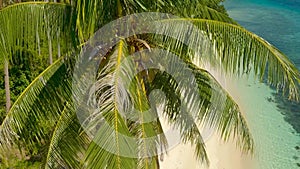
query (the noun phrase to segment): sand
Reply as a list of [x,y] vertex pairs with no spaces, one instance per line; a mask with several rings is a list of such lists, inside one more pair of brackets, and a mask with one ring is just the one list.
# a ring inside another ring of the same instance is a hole
[[[159,162],[162,169],[251,169],[255,168],[256,163],[253,157],[249,155],[243,154],[236,146],[234,141],[230,140],[226,143],[221,140],[218,134],[214,131],[205,141],[207,154],[210,162],[210,166],[206,166],[197,161],[194,155],[194,148],[189,144],[180,144],[168,151],[168,155],[164,155],[164,160]],[[239,93],[235,92],[236,80],[234,77],[227,77],[225,78],[223,74],[215,70],[208,65],[201,65],[207,70],[208,70],[230,94],[236,101],[239,105],[243,113],[243,105],[239,103]],[[162,125],[165,127],[167,125]]]
[[206,166],[197,161],[196,160],[194,154],[194,148],[189,144],[180,144],[176,147],[168,152],[168,155],[164,157],[164,161],[160,161],[160,165],[162,169],[254,169],[254,160],[250,156],[244,155],[236,148],[234,142],[229,142],[225,143],[219,140],[218,134],[214,134],[206,143],[207,151],[210,163],[210,165]]

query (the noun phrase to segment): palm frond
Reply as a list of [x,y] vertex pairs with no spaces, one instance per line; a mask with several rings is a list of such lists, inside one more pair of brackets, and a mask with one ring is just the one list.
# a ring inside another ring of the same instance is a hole
[[[279,90],[283,90],[283,93],[288,93],[289,98],[295,100],[299,100],[299,90],[300,74],[294,64],[281,52],[265,40],[254,34],[239,26],[218,21],[214,21],[202,19],[171,18],[173,19],[167,19],[157,22],[157,29],[158,33],[167,36],[162,43],[167,44],[175,39],[176,40],[182,43],[170,43],[169,49],[171,48],[175,51],[180,51],[185,44],[193,57],[189,60],[193,60],[197,57],[196,61],[208,61],[209,63],[223,67],[226,71],[228,73],[240,75],[245,73],[248,74],[252,68],[256,76],[262,81],[266,75],[268,82],[271,86],[275,86]],[[196,63],[197,66],[200,63]]]
[[158,168],[157,162],[159,153],[165,151],[167,147],[167,141],[165,136],[162,130],[158,116],[155,103],[149,103],[149,100],[147,96],[145,80],[141,77],[138,77],[138,73],[133,80],[131,84],[132,86],[130,90],[131,95],[131,99],[133,103],[134,109],[128,116],[132,118],[128,121],[130,130],[134,135],[137,142],[138,147],[138,151],[140,152],[138,159],[138,168]]
[[[81,43],[85,42],[99,29],[106,24],[123,16],[124,16],[136,13],[149,12],[158,12],[171,14],[183,17],[194,18],[203,18],[217,20],[226,22],[231,23],[236,23],[229,17],[224,13],[211,8],[206,5],[210,2],[204,2],[197,0],[180,0],[172,1],[168,0],[160,1],[135,0],[115,0],[117,1],[105,0],[101,1],[93,0],[88,1],[84,0],[77,0],[75,6],[75,12],[76,28],[78,32]],[[179,5],[182,8],[178,8]]]
[[[53,39],[57,39],[57,32],[60,32],[59,42],[58,43],[62,44],[66,44],[65,49],[67,52],[69,45],[65,43],[69,41],[70,35],[70,23],[68,18],[71,11],[69,6],[64,4],[58,3],[34,2],[30,2],[26,3],[20,3],[9,6],[4,8],[0,10],[0,54],[1,54],[0,59],[7,58],[12,59],[16,52],[20,52],[20,50],[35,51],[41,54],[47,55],[49,53],[41,53],[41,47],[46,47],[49,45],[47,40],[42,41],[47,38],[51,41]],[[49,34],[45,33],[50,30]]]
[[[174,127],[180,131],[181,137],[181,141],[184,143],[190,143],[196,146],[195,152],[196,158],[208,165],[209,163],[208,157],[206,153],[205,144],[203,140],[197,124],[196,125],[197,119],[191,115],[195,113],[189,112],[188,108],[181,105],[183,104],[181,100],[180,95],[178,88],[178,84],[168,75],[164,73],[160,73],[156,75],[156,76],[153,82],[153,88],[162,90],[166,96],[166,100],[162,100],[161,103],[165,102],[164,110],[164,114],[170,125]],[[188,100],[193,100],[192,96],[185,98]],[[156,97],[157,100],[160,97]],[[205,109],[203,105],[202,109]],[[200,98],[204,100],[204,98]]]
[[127,14],[137,13],[144,12],[158,12],[171,14],[182,17],[193,18],[202,18],[222,21],[230,23],[236,23],[224,12],[226,11],[218,11],[208,6],[211,5],[218,6],[217,3],[219,2],[205,1],[207,2],[200,0],[169,0],[150,2],[146,0],[121,0],[121,2],[125,8],[124,15]]
[[245,120],[236,103],[218,83],[207,71],[197,68],[191,64],[190,68],[195,76],[198,87],[199,100],[195,100],[192,95],[186,95],[186,99],[192,102],[197,101],[201,103],[198,111],[192,112],[186,107],[181,105],[184,103],[180,97],[179,86],[177,82],[169,75],[165,73],[158,73],[153,81],[153,89],[161,89],[165,94],[167,100],[160,100],[161,103],[165,102],[164,112],[170,124],[180,130],[182,141],[186,143],[189,142],[196,146],[196,157],[209,164],[208,159],[206,154],[205,145],[202,139],[201,133],[197,127],[201,125],[207,126],[218,131],[223,139],[227,141],[231,136],[236,139],[239,147],[245,152],[253,152],[253,141]]
[[[198,94],[198,88],[195,77],[193,79],[193,72],[188,68],[186,63],[181,60],[168,51],[153,49],[150,51],[142,52],[141,55],[146,55],[145,58],[149,57],[141,64],[148,68],[148,77],[150,79],[144,80],[149,83],[150,87],[147,92],[151,97],[151,93],[155,99],[157,104],[161,104],[164,105],[164,114],[167,118],[171,126],[178,130],[180,133],[182,142],[186,143],[189,142],[196,145],[196,157],[202,161],[208,164],[208,160],[207,155],[205,150],[205,146],[200,133],[197,127],[196,120],[197,112],[202,108],[201,103],[202,100],[201,95]],[[164,95],[152,93],[153,90],[160,89],[164,94]],[[151,80],[152,71],[154,71],[155,78]],[[157,72],[159,70],[162,72]]]
[[[119,0],[115,1],[77,0],[74,10],[70,11],[71,6],[49,3],[33,3],[17,4],[0,10],[0,58],[13,57],[16,50],[27,48],[26,50],[39,51],[42,37],[46,37],[43,41],[51,40],[57,37],[57,32],[67,32],[61,37],[62,42],[70,41],[67,33],[75,34],[70,25],[76,25],[79,41],[84,44],[96,30],[105,24],[123,15],[139,12],[153,11],[158,12],[171,11],[176,15],[190,17],[186,19],[172,17],[158,18],[151,23],[152,31],[143,33],[153,33],[154,40],[158,40],[157,46],[162,47],[169,51],[155,50],[139,53],[147,55],[150,59],[141,64],[135,57],[128,59],[128,47],[125,40],[120,40],[110,53],[101,58],[100,68],[96,68],[97,74],[93,77],[95,69],[88,64],[81,67],[77,65],[81,70],[73,74],[74,60],[69,57],[61,58],[49,67],[30,84],[14,104],[0,127],[0,146],[4,149],[20,141],[29,149],[33,149],[36,143],[44,145],[45,139],[50,138],[47,158],[45,162],[46,168],[68,167],[99,168],[146,168],[151,167],[158,168],[157,153],[167,149],[167,142],[158,118],[156,107],[151,101],[151,90],[160,89],[165,93],[165,97],[155,94],[156,102],[164,103],[164,114],[170,123],[180,131],[182,142],[196,145],[195,153],[197,158],[208,164],[208,160],[203,139],[197,125],[208,125],[216,129],[224,140],[234,137],[241,148],[245,152],[253,150],[253,142],[247,126],[237,105],[229,95],[208,72],[197,67],[201,61],[206,61],[224,67],[227,73],[237,74],[248,73],[252,67],[262,81],[266,74],[270,84],[275,85],[278,89],[289,90],[289,98],[299,100],[299,91],[300,73],[284,54],[263,39],[237,25],[225,14],[206,6],[209,1],[187,0],[170,1],[172,0],[150,2],[143,0]],[[144,64],[153,69],[143,70]],[[195,17],[201,17],[206,19],[192,19]],[[173,56],[175,52],[181,59]],[[89,84],[96,79],[95,85]],[[178,6],[183,6],[184,10],[179,9]],[[182,75],[184,79],[180,80]]]
[[65,101],[71,100],[71,91],[70,74],[69,70],[66,66],[64,58],[62,57],[49,67],[34,80],[23,92],[14,103],[0,127],[1,138],[0,139],[1,147],[4,148],[12,143],[15,143],[22,140],[25,144],[24,146],[30,149],[34,148],[34,143],[43,144],[49,131],[46,127],[54,126],[55,122],[59,119],[61,111],[63,110]]
[[[169,52],[163,51],[165,52],[160,51],[157,53],[153,50],[147,54],[149,54],[151,58],[152,64],[160,65],[165,72],[157,73],[154,80],[151,82],[152,86],[152,89],[161,89],[165,94],[167,99],[165,101],[163,97],[156,96],[157,101],[165,104],[164,112],[169,120],[170,124],[174,124],[177,129],[181,132],[182,137],[191,142],[195,143],[196,134],[200,135],[196,125],[206,124],[219,131],[223,139],[226,140],[231,136],[235,137],[239,145],[245,152],[253,150],[253,141],[246,123],[236,103],[209,73],[196,67],[193,63],[181,61],[175,57],[172,57]],[[197,145],[199,149],[201,149],[202,154],[196,154],[204,161],[208,161],[205,152],[204,144],[200,138]],[[193,91],[193,84],[197,86]],[[185,82],[182,81],[183,78]]]
[[193,64],[189,64],[194,73],[197,80],[200,95],[203,99],[203,103],[204,111],[200,111],[199,115],[196,120],[202,124],[207,125],[218,130],[223,140],[227,141],[231,137],[237,140],[237,145],[245,152],[253,152],[253,139],[251,135],[245,119],[244,119],[243,115],[238,106],[228,93],[227,93],[217,81],[210,73],[205,70],[197,68]]
[[60,168],[83,168],[81,161],[83,156],[86,150],[85,149],[90,142],[83,130],[78,120],[73,106],[68,103],[66,103],[64,108],[61,114],[59,119],[56,124],[49,143],[49,146],[46,160],[45,161],[45,168],[51,168],[49,169]]
[[[107,59],[107,63],[99,70],[99,74],[92,78],[97,78],[95,86],[88,92],[84,91],[81,93],[84,97],[76,96],[76,98],[85,98],[88,93],[89,97],[87,100],[80,101],[79,103],[84,103],[83,108],[87,105],[97,104],[96,108],[84,113],[83,125],[85,129],[89,134],[94,143],[90,144],[88,148],[85,160],[88,168],[135,168],[136,164],[136,159],[133,157],[138,157],[137,149],[134,140],[128,139],[133,137],[131,134],[124,118],[124,113],[128,112],[128,107],[130,100],[128,96],[127,90],[124,86],[130,79],[127,78],[127,74],[133,68],[126,70],[122,69],[121,65],[122,61],[127,55],[127,45],[122,39],[115,48],[113,53]],[[91,79],[91,73],[87,75],[83,74],[77,78],[80,84],[90,81],[85,78]]]
[[[209,6],[210,5],[218,6],[217,2],[213,2],[211,1],[207,2],[196,0],[187,0],[181,1],[183,0],[180,0],[176,1],[170,1],[175,5],[171,6],[170,4],[166,4],[162,7],[162,11],[159,12],[162,12],[169,13],[169,11],[177,11],[171,14],[181,17],[188,18],[200,18],[214,20],[230,23],[234,24],[238,24],[226,14],[225,11],[218,11],[214,9]],[[182,8],[178,8],[179,5]],[[171,7],[173,9],[168,9]]]

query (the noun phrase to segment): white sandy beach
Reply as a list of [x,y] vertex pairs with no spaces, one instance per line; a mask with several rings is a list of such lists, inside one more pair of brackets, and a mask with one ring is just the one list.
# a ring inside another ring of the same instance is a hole
[[[243,154],[236,146],[234,141],[230,140],[226,143],[222,141],[216,132],[211,134],[211,136],[205,139],[206,148],[210,163],[210,165],[206,166],[195,160],[194,149],[191,145],[187,144],[180,144],[174,148],[169,151],[167,156],[164,156],[164,160],[160,162],[161,168],[164,169],[251,169],[255,168],[255,159],[249,155]],[[205,68],[209,71],[230,94],[236,101],[239,105],[243,113],[243,105],[239,101],[239,94],[234,90],[236,86],[234,79],[229,77],[224,78],[224,76],[219,73],[206,65]]]
[[206,143],[206,147],[210,163],[209,167],[204,165],[199,162],[197,162],[194,156],[194,150],[192,146],[188,144],[187,145],[181,144],[176,147],[167,153],[169,154],[163,158],[165,159],[160,163],[162,169],[254,169],[254,161],[251,157],[244,155],[238,150],[233,142],[229,142],[225,143],[219,140],[218,136],[215,133]]

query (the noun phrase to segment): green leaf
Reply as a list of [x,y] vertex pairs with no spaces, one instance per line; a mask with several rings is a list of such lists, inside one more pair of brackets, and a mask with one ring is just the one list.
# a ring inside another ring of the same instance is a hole
[[[283,90],[283,94],[288,93],[289,99],[298,100],[299,98],[299,91],[300,73],[295,66],[282,52],[260,37],[239,26],[223,22],[203,19],[174,18],[172,19],[166,19],[161,21],[157,21],[157,29],[158,33],[166,36],[159,45],[171,50],[179,52],[186,46],[189,50],[191,58],[187,59],[193,61],[197,66],[207,62],[214,66],[220,67],[224,69],[226,73],[234,74],[236,75],[247,74],[252,70],[258,77],[262,81],[266,75],[268,82],[271,86],[275,86],[279,90]],[[189,32],[185,32],[184,30],[189,30]],[[160,35],[157,37],[161,39]]]
[[6,147],[11,143],[15,143],[21,139],[29,149],[33,148],[35,143],[42,144],[49,130],[47,127],[53,126],[58,119],[66,101],[71,99],[71,87],[69,70],[66,66],[64,58],[62,57],[50,66],[33,81],[23,92],[14,103],[0,127],[0,133],[1,137],[0,139],[1,147]]
[[[65,4],[57,3],[35,2],[30,2],[26,3],[20,3],[9,6],[0,10],[0,64],[4,58],[8,58],[12,59],[16,52],[22,52],[22,50],[31,51],[41,54],[40,51],[42,45],[49,45],[45,39],[41,39],[46,36],[49,40],[53,39],[57,39],[57,32],[61,32],[59,41],[62,41],[59,43],[65,43],[69,37],[71,32],[70,25],[69,15],[71,11],[69,6]],[[49,30],[51,31],[48,37],[46,32]]]
[[56,124],[53,132],[51,138],[47,154],[47,158],[45,160],[45,168],[49,168],[53,169],[58,168],[83,168],[81,161],[83,156],[85,153],[85,148],[89,145],[90,141],[87,136],[83,131],[75,113],[74,106],[67,103],[61,113],[60,117]]

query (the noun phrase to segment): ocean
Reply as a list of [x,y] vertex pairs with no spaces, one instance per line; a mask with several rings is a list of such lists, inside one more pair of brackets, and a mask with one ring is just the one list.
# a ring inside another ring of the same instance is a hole
[[[281,95],[264,84],[258,82],[251,78],[247,80],[244,79],[240,81],[235,90],[239,95],[239,103],[243,110],[255,142],[255,150],[254,157],[258,164],[257,169],[300,169],[300,103],[291,102]],[[259,35],[275,46],[287,55],[296,65],[300,70],[300,0],[227,0],[223,3],[226,8],[230,16],[236,20],[241,25],[247,29]]]

